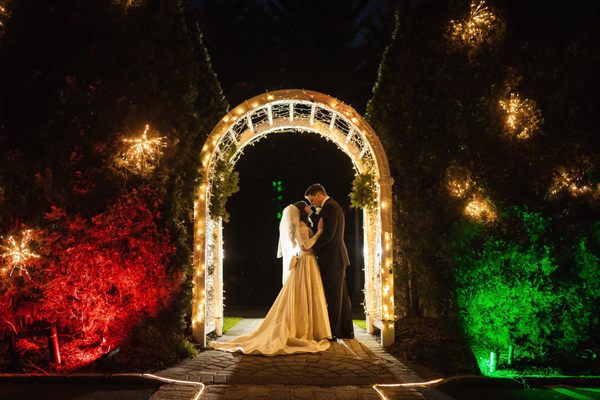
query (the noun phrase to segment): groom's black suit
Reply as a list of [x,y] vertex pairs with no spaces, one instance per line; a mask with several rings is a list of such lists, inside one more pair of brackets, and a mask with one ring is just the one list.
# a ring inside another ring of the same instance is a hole
[[328,198],[322,207],[319,215],[323,220],[323,232],[313,247],[318,259],[323,284],[327,303],[332,335],[339,338],[353,338],[353,331],[351,305],[346,282],[346,268],[350,264],[347,250],[344,241],[345,218],[341,207],[333,198]]

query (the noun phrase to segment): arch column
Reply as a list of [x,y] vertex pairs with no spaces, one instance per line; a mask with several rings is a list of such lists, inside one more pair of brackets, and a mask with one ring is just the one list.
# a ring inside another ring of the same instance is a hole
[[382,244],[381,269],[382,300],[381,301],[382,306],[381,331],[381,340],[384,347],[393,344],[395,332],[394,292],[393,249],[393,230],[392,205],[392,186],[394,181],[392,177],[388,175],[380,177],[379,181],[380,193],[379,206],[381,226]]

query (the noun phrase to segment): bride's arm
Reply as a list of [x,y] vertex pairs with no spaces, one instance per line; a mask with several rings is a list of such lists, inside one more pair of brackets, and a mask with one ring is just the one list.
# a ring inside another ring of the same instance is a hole
[[318,225],[318,229],[316,233],[310,238],[310,229],[307,225],[305,229],[301,229],[301,238],[302,246],[303,250],[307,250],[312,248],[318,239],[321,235],[323,231],[323,224],[321,219]]

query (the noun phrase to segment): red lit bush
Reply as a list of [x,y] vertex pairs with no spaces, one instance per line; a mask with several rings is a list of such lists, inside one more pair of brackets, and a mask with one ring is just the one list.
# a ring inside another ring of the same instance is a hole
[[[149,189],[133,190],[119,198],[108,210],[88,220],[78,216],[70,217],[62,210],[55,208],[46,217],[53,227],[47,231],[39,250],[43,260],[37,268],[31,270],[31,279],[23,277],[5,283],[32,287],[26,297],[37,301],[38,319],[48,324],[56,324],[61,334],[61,347],[65,368],[70,369],[89,363],[124,342],[135,326],[146,317],[153,317],[168,304],[178,285],[178,281],[167,274],[166,266],[173,251],[166,231],[158,227],[157,221],[160,217],[157,201]],[[6,288],[1,297],[3,305],[20,300],[25,291]],[[7,321],[14,320],[8,315],[2,317]]]

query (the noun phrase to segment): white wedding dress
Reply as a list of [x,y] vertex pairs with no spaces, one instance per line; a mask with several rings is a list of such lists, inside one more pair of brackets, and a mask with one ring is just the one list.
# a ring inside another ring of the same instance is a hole
[[327,339],[331,338],[331,332],[325,297],[317,260],[311,249],[317,238],[317,234],[311,237],[312,231],[307,225],[299,221],[299,210],[297,214],[290,207],[297,209],[294,205],[286,207],[282,221],[287,214],[289,229],[286,229],[289,233],[293,247],[308,249],[299,251],[297,256],[291,256],[289,267],[290,273],[279,294],[262,323],[255,331],[237,337],[228,342],[213,342],[213,348],[220,350],[232,352],[239,351],[246,354],[280,355],[307,352],[318,352],[326,350],[331,345]]

